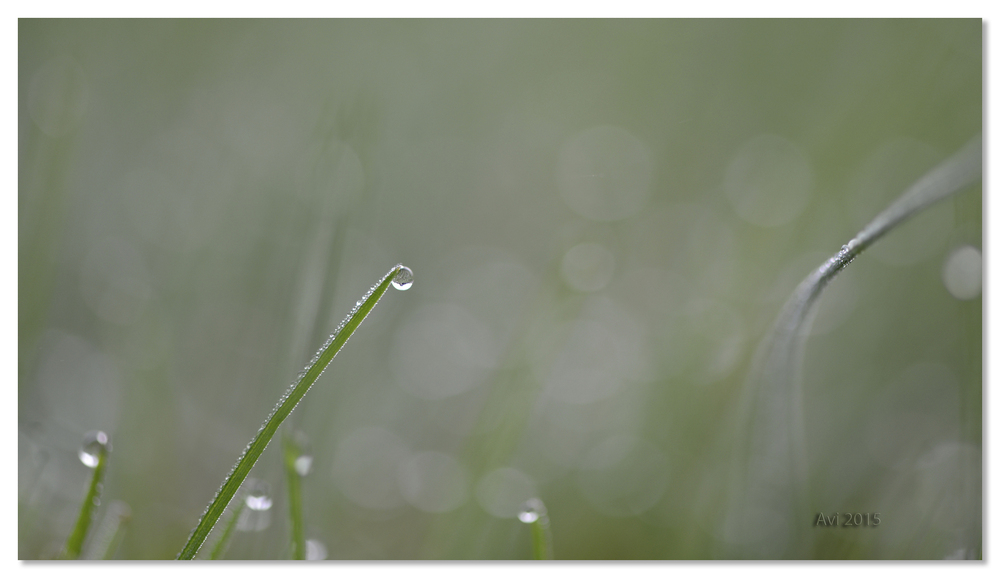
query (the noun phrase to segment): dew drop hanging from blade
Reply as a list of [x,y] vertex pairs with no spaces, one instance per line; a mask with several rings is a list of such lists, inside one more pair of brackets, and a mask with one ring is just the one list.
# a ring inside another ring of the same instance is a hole
[[102,450],[106,450],[108,445],[108,437],[106,433],[98,430],[94,430],[85,434],[83,444],[78,452],[79,459],[83,464],[89,468],[95,468],[97,467]]
[[392,281],[392,286],[398,290],[404,291],[409,289],[413,283],[413,274],[412,270],[404,266],[400,266],[400,267]]

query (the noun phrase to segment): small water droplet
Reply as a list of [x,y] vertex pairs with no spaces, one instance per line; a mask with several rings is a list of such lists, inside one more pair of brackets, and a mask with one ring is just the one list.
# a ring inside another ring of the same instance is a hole
[[306,550],[305,555],[306,560],[325,560],[327,556],[327,551],[323,543],[318,540],[310,539],[306,541],[305,546]]
[[518,519],[522,522],[528,524],[535,522],[541,517],[546,514],[546,509],[542,501],[537,498],[531,498],[523,504],[518,514]]
[[83,464],[90,468],[96,468],[98,464],[101,452],[106,450],[108,443],[108,436],[104,431],[94,430],[85,434],[83,443],[78,453],[79,458]]
[[974,247],[965,245],[954,250],[947,258],[942,273],[943,280],[946,288],[956,299],[966,300],[977,298],[982,292],[982,257],[980,251]]
[[411,287],[413,283],[413,274],[412,270],[402,265],[393,279],[392,286],[398,290],[405,291]]
[[294,461],[294,467],[299,476],[306,476],[310,472],[313,459],[311,455],[301,455]]
[[272,500],[269,496],[269,486],[264,482],[254,481],[248,490],[245,500],[247,507],[253,510],[262,511],[270,509],[272,505]]

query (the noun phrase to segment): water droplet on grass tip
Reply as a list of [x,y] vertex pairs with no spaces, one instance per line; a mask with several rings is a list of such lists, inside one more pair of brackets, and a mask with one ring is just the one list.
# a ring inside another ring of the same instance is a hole
[[108,437],[106,433],[98,430],[93,430],[84,435],[84,441],[78,453],[79,458],[83,464],[90,468],[96,468],[98,464],[101,452],[106,450],[108,443]]
[[531,498],[524,503],[518,515],[518,519],[522,522],[528,524],[536,522],[541,517],[546,514],[546,509],[542,501],[537,498]]
[[267,484],[263,482],[255,482],[250,488],[246,496],[245,501],[248,508],[258,511],[262,511],[270,509],[272,505],[272,499],[268,496],[269,488]]
[[413,283],[413,274],[412,270],[402,265],[394,277],[392,283],[393,287],[399,290],[404,291],[410,288]]
[[300,476],[304,477],[310,472],[313,459],[311,455],[302,455],[295,459],[294,466],[295,470],[298,474]]

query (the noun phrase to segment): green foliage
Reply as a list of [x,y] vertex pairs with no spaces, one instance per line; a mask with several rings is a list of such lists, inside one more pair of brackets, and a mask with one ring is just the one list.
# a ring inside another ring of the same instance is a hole
[[[338,559],[501,559],[532,557],[535,528],[511,518],[520,500],[540,494],[551,507],[560,559],[681,559],[727,557],[734,527],[725,519],[734,503],[750,506],[748,555],[814,558],[940,558],[981,543],[983,316],[978,292],[961,298],[941,281],[951,253],[982,248],[983,203],[978,191],[949,198],[895,229],[821,291],[804,356],[786,356],[769,396],[745,387],[754,352],[797,283],[901,192],[982,127],[982,19],[866,20],[309,21],[21,20],[18,25],[18,480],[18,557],[56,558],[70,534],[89,480],[74,456],[77,433],[98,426],[115,435],[115,456],[80,557],[98,558],[112,497],[137,506],[115,558],[172,559],[276,397],[370,284],[387,254],[418,264],[430,282],[403,301],[386,303],[329,382],[283,423],[309,432],[317,471],[301,481],[301,511],[287,486],[252,535],[239,526],[250,478],[281,479],[282,451],[264,451],[195,556],[273,559],[302,554],[299,524]],[[864,506],[882,509],[886,523],[874,532],[799,532],[800,517],[738,492],[738,473],[780,478],[782,484],[756,483],[782,508],[800,489],[805,515]],[[525,486],[504,500],[483,490],[502,468]],[[767,549],[772,527],[805,541],[782,552]],[[374,430],[389,444],[342,452],[357,435]],[[748,425],[735,419],[744,390],[753,402]],[[805,449],[804,473],[783,459]],[[801,364],[807,381],[786,380]],[[454,471],[436,478],[431,461]]]

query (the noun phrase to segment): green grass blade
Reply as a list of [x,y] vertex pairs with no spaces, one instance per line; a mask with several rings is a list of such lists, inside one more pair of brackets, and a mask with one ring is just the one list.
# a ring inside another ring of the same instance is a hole
[[215,560],[221,559],[225,552],[234,530],[245,506],[245,500],[238,500],[236,505],[234,506],[232,514],[221,535],[212,548],[210,555],[210,559]]
[[543,517],[530,524],[531,528],[534,560],[549,560],[553,559],[549,529],[547,517],[543,521]]
[[108,459],[109,447],[106,434],[102,432],[94,432],[99,436],[96,440],[104,440],[91,443],[84,448],[96,451],[97,461],[88,491],[84,498],[76,524],[65,545],[61,557],[67,559],[75,559],[79,558],[87,533],[93,519],[94,511],[98,505],[101,492],[103,479]]
[[115,554],[123,540],[126,531],[130,521],[129,517],[122,517],[116,519],[117,524],[114,526],[114,530],[109,540],[105,542],[100,560],[111,560]]
[[397,275],[402,289],[408,288],[412,280],[412,272],[398,263],[364,296],[330,337],[296,381],[287,389],[228,475],[191,534],[187,542],[178,555],[178,559],[193,559],[222,514],[283,421],[292,411],[350,337],[374,307],[390,285],[395,283]]
[[543,502],[537,498],[533,498],[524,503],[518,515],[519,520],[529,525],[532,539],[532,552],[534,560],[554,560],[553,554],[551,532],[547,510]]
[[296,560],[305,560],[305,546],[301,484],[301,476],[296,466],[296,462],[301,454],[300,449],[291,436],[285,435],[284,440],[284,459],[287,477],[288,504],[291,530],[291,559]]

